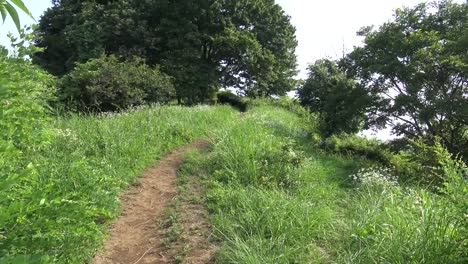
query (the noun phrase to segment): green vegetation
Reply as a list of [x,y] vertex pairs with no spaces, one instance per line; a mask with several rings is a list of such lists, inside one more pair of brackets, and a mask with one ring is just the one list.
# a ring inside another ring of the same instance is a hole
[[220,104],[228,104],[238,109],[239,111],[244,112],[246,111],[248,106],[248,102],[244,99],[236,95],[229,91],[221,91],[216,94],[217,100]]
[[163,0],[141,1],[124,0],[110,1],[63,1],[54,1],[54,6],[46,11],[39,24],[36,36],[36,45],[45,49],[34,56],[34,61],[52,74],[62,76],[74,68],[76,63],[84,63],[90,59],[99,57],[102,53],[125,57],[132,55],[144,57],[149,65],[161,65],[161,70],[174,78],[177,100],[190,105],[206,101],[221,87],[235,87],[252,96],[267,95],[282,95],[295,88],[296,60],[294,53],[297,44],[294,27],[290,24],[290,19],[274,0],[239,1],[213,0],[186,1],[182,0],[171,1]]
[[366,107],[369,103],[371,98],[367,94],[365,90],[353,79],[345,75],[338,67],[336,63],[327,59],[317,61],[312,65],[309,66],[309,74],[308,78],[305,82],[298,90],[298,96],[302,105],[306,107],[313,112],[319,113],[320,117],[319,130],[324,137],[328,137],[335,134],[346,133],[357,133],[365,127],[366,119]]
[[[411,185],[401,185],[394,179],[393,172],[362,158],[328,153],[320,149],[320,141],[311,140],[311,135],[316,135],[317,129],[313,122],[316,118],[292,101],[285,99],[270,101],[264,99],[251,102],[252,108],[243,117],[228,107],[196,107],[164,106],[144,107],[119,113],[105,113],[94,116],[68,115],[56,118],[51,124],[42,111],[45,138],[25,145],[29,138],[14,138],[12,134],[3,140],[21,149],[13,160],[4,155],[10,152],[1,151],[3,164],[12,164],[2,174],[8,177],[2,187],[1,233],[0,248],[3,257],[0,262],[13,263],[20,261],[32,262],[81,263],[89,259],[102,242],[104,226],[117,215],[119,206],[118,195],[150,163],[176,146],[200,137],[209,137],[214,145],[211,153],[195,162],[199,167],[193,166],[193,173],[204,172],[207,191],[205,202],[210,212],[217,240],[223,245],[217,256],[218,263],[281,263],[376,262],[407,262],[428,260],[438,262],[462,263],[466,257],[466,193],[465,165],[450,159],[446,151],[440,155],[446,158],[441,165],[448,175],[437,193]],[[14,61],[33,70],[27,79],[16,79],[11,83],[2,83],[6,87],[11,87],[12,83],[19,87],[40,90],[30,79],[35,74],[46,80],[49,76],[21,60],[5,59],[10,67]],[[19,105],[6,104],[3,97],[2,113],[7,115],[6,107],[31,107],[35,104]],[[38,96],[34,102],[40,102],[45,98]],[[34,116],[24,120],[42,120]],[[172,237],[178,237],[176,227]]]
[[126,61],[119,61],[114,55],[109,56],[103,56],[97,59],[92,59],[84,64],[77,64],[75,68],[61,79],[58,85],[59,102],[70,110],[79,110],[82,112],[102,112],[123,110],[133,106],[155,103],[168,103],[173,97],[175,92],[171,78],[165,74],[160,72],[158,68],[152,68],[145,64],[141,58],[133,57]]
[[[0,196],[0,262],[38,262],[40,258],[45,262],[68,263],[80,263],[90,258],[102,242],[104,225],[118,214],[118,194],[139,175],[144,168],[175,147],[199,137],[209,137],[214,132],[213,127],[221,128],[238,115],[228,107],[205,107],[183,108],[178,106],[166,107],[146,107],[116,114],[111,113],[92,116],[67,115],[59,118],[50,123],[51,118],[44,119],[44,110],[36,104],[29,103],[25,99],[30,98],[21,93],[21,100],[10,94],[2,94],[1,107],[3,116],[0,125],[2,133],[0,164],[1,175]],[[34,77],[46,74],[23,61],[18,67],[23,67],[22,72],[30,67],[32,72],[27,75],[11,75],[2,67],[1,73],[12,79],[2,78],[2,91],[41,90],[35,86],[40,84]],[[40,103],[43,97],[37,96],[35,100]],[[27,93],[32,97],[37,95],[31,93]],[[45,129],[39,129],[42,123]]]
[[[0,48],[0,263],[87,263],[102,245],[105,228],[119,213],[119,194],[134,181],[146,167],[176,147],[200,138],[206,138],[212,142],[211,151],[191,155],[188,165],[182,167],[181,188],[189,188],[189,174],[202,177],[206,195],[198,198],[209,209],[215,242],[221,244],[215,260],[220,263],[465,263],[468,256],[467,114],[466,4],[456,4],[447,0],[397,10],[395,19],[376,30],[364,28],[365,43],[340,61],[321,60],[310,66],[310,76],[299,89],[299,101],[287,98],[255,98],[260,96],[283,95],[295,85],[294,29],[282,9],[271,0],[249,1],[171,1],[85,1],[57,0],[43,17],[35,36],[37,48],[24,45],[32,36],[23,32],[15,44],[16,52],[12,57],[4,48]],[[378,126],[388,125],[405,138],[389,143],[366,139],[352,134],[369,125]],[[175,201],[162,225],[167,228],[167,245],[181,238],[179,199]],[[241,114],[228,106],[203,106],[185,107],[158,103],[176,102],[191,105],[213,99],[219,87],[235,87],[252,98],[243,98],[228,92],[217,92],[218,102],[228,104],[246,112]],[[3,18],[9,13],[18,24],[12,3],[27,12],[21,1],[0,1],[0,11]],[[33,64],[26,56],[34,54],[35,62],[61,78],[56,78]],[[186,256],[184,251],[173,255],[180,262]],[[80,113],[63,112],[77,109]]]
[[9,14],[18,30],[19,32],[21,29],[19,16],[15,6],[24,12],[31,17],[33,16],[21,0],[0,0],[0,13],[2,17],[3,23]]
[[191,172],[200,174],[200,168],[204,168],[203,176],[208,189],[206,203],[211,213],[216,237],[223,245],[217,256],[217,263],[397,263],[425,262],[436,263],[462,263],[466,260],[467,236],[466,214],[468,193],[465,176],[466,166],[459,161],[451,160],[449,154],[438,145],[444,160],[443,167],[449,179],[437,194],[410,184],[399,183],[391,170],[367,159],[330,154],[322,151],[310,141],[304,119],[284,109],[264,105],[252,109],[242,118],[226,129],[214,146],[212,152],[193,164],[201,164]]
[[454,155],[462,154],[464,160],[468,162],[468,116],[466,110],[468,103],[467,91],[468,67],[467,48],[468,6],[466,2],[459,4],[447,0],[419,4],[413,8],[396,9],[394,21],[387,22],[377,29],[370,27],[363,28],[358,34],[364,37],[364,46],[356,49],[337,62],[322,60],[311,66],[309,77],[299,92],[301,102],[324,117],[326,132],[355,132],[361,125],[392,128],[393,133],[414,140],[423,140],[425,144],[432,146],[439,141]]

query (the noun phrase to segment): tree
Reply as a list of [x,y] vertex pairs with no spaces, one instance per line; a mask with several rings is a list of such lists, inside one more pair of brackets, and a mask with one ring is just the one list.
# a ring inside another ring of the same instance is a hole
[[284,12],[280,6],[276,4],[274,0],[266,0],[254,1],[244,0],[234,1],[224,0],[219,2],[220,17],[224,17],[225,27],[221,35],[217,40],[218,46],[223,47],[219,50],[222,69],[222,78],[224,86],[233,86],[241,90],[245,95],[256,96],[284,95],[295,87],[296,83],[293,78],[296,74],[296,61],[295,50],[297,43],[295,36],[295,29],[290,23],[290,18]]
[[34,61],[55,75],[62,75],[71,70],[76,62],[82,63],[103,53],[124,56],[137,55],[145,58],[151,65],[160,64],[163,71],[174,77],[178,100],[191,104],[202,101],[208,97],[221,86],[238,88],[245,94],[254,96],[261,95],[282,95],[294,88],[294,79],[296,63],[294,52],[297,45],[294,34],[295,30],[290,23],[289,18],[273,0],[242,1],[212,0],[189,1],[177,0],[151,0],[141,1],[119,0],[84,1],[70,0],[54,1],[54,6],[46,12],[41,20],[35,44],[45,48],[44,52],[38,53]]
[[16,10],[15,6],[26,13],[28,15],[32,18],[33,18],[31,13],[30,12],[21,0],[0,0],[0,13],[2,17],[3,23],[8,15],[11,17],[16,26],[18,31],[20,31],[20,21],[19,16]]
[[54,0],[53,7],[48,9],[41,18],[38,28],[35,33],[35,45],[44,49],[33,57],[33,62],[39,65],[56,76],[62,76],[72,70],[76,63],[84,63],[93,58],[99,58],[103,53],[126,57],[134,55],[144,56],[143,43],[145,38],[146,24],[137,17],[137,11],[138,1],[121,0],[117,1],[104,1]]
[[327,59],[322,59],[309,66],[309,75],[303,86],[299,88],[298,93],[299,99],[302,105],[314,112],[320,113],[320,129],[325,138],[334,134],[345,133],[356,133],[365,126],[366,111],[370,104],[371,100],[364,89],[355,81],[344,74],[338,67],[336,63]]
[[468,91],[467,87],[468,67],[468,3],[456,4],[449,0],[444,1],[420,4],[413,8],[396,9],[395,21],[386,23],[377,30],[365,27],[359,34],[365,37],[364,46],[357,48],[341,62],[349,75],[354,75],[369,92],[378,96],[375,105],[379,111],[368,114],[375,125],[391,125],[395,134],[402,135],[412,138],[424,138],[429,142],[433,142],[440,136],[444,145],[453,153],[466,152],[468,145],[467,131],[468,123]]

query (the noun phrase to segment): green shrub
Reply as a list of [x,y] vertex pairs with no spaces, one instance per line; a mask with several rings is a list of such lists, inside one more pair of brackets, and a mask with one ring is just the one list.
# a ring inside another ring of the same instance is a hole
[[379,263],[465,263],[468,256],[466,213],[468,209],[468,183],[466,177],[467,169],[465,164],[461,161],[452,159],[447,151],[442,148],[437,150],[441,161],[441,167],[446,176],[443,186],[439,188],[440,195],[424,188],[414,187],[399,184],[395,179],[391,170],[375,167],[361,170],[350,177],[357,182],[357,187],[354,192],[355,201],[349,203],[356,205],[349,208],[351,213],[347,218],[352,219],[347,250],[338,263],[375,263],[377,258]]
[[119,61],[114,55],[109,56],[103,56],[97,59],[93,59],[83,64],[78,64],[75,69],[61,79],[59,86],[59,100],[64,104],[67,109],[83,111],[100,112],[115,111],[147,103],[166,103],[173,98],[175,92],[171,77],[163,73],[157,68],[152,68],[144,63],[144,59],[134,57],[126,61]]
[[409,181],[423,185],[434,190],[439,187],[447,180],[449,176],[444,169],[444,164],[446,160],[446,156],[450,156],[445,148],[441,144],[437,138],[435,144],[428,145],[423,139],[418,139],[416,140],[408,140],[408,144],[405,148],[389,156],[389,161],[396,174],[400,175],[400,178],[406,181]]
[[346,155],[350,155],[359,156],[370,160],[379,162],[385,165],[390,165],[389,159],[390,153],[386,150],[386,146],[378,140],[373,140],[353,135],[343,134],[339,136],[334,135],[326,139],[321,142],[321,147],[326,150],[336,153]]
[[218,102],[222,104],[228,104],[232,106],[242,112],[244,112],[247,110],[247,106],[248,106],[247,102],[243,100],[244,99],[236,95],[229,91],[221,91],[217,93]]
[[320,147],[330,152],[337,153],[342,155],[362,157],[380,164],[391,169],[393,174],[398,176],[399,181],[420,185],[433,190],[440,186],[446,180],[447,175],[444,171],[442,164],[443,163],[445,150],[439,142],[432,145],[427,144],[424,140],[406,140],[406,145],[395,150],[390,146],[377,140],[369,139],[357,136],[343,134],[339,136],[334,135],[322,141]]
[[[37,210],[39,203],[32,204],[33,197],[28,196],[37,189],[38,177],[38,172],[45,163],[42,156],[38,154],[50,144],[51,137],[47,101],[54,93],[52,89],[53,80],[51,76],[33,65],[28,61],[20,58],[8,57],[8,52],[2,47],[0,51],[0,256],[5,256],[10,245],[6,236],[19,229],[22,224],[28,225],[29,216]],[[28,259],[17,258],[10,258],[11,263],[26,263]],[[5,263],[4,259],[0,258],[0,263]],[[22,239],[16,236],[17,241]],[[34,234],[24,234],[30,236]]]

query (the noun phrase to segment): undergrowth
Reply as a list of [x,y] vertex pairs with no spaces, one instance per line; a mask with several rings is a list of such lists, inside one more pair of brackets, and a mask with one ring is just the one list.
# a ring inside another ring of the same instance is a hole
[[[105,113],[94,116],[63,116],[41,130],[46,140],[41,141],[40,147],[13,144],[10,138],[3,141],[18,149],[10,148],[18,158],[16,164],[2,156],[2,160],[11,176],[1,185],[0,240],[0,263],[84,263],[91,258],[102,243],[104,226],[119,214],[119,193],[136,179],[144,168],[177,146],[201,137],[209,138],[213,145],[212,152],[199,156],[199,162],[192,162],[192,171],[197,171],[195,163],[205,175],[206,196],[203,200],[209,210],[215,238],[222,245],[216,256],[217,263],[463,263],[467,258],[467,196],[466,165],[440,150],[440,156],[445,158],[440,168],[444,170],[445,180],[436,191],[401,182],[393,170],[361,157],[331,153],[321,149],[312,138],[317,135],[314,118],[293,104],[270,105],[266,102],[254,103],[251,109],[239,119],[239,113],[228,107],[195,107],[157,106],[140,108],[116,114]],[[179,221],[174,213],[174,224]],[[176,228],[173,238],[178,236]]]
[[284,108],[273,107],[263,103],[252,109],[237,123],[223,131],[202,166],[209,168],[207,204],[212,217],[216,238],[224,243],[217,255],[217,263],[464,263],[467,257],[467,197],[466,164],[454,161],[447,153],[444,167],[450,178],[438,192],[400,182],[398,176],[378,163],[362,158],[325,152],[309,139],[314,133],[313,129],[303,116],[295,114]]
[[[206,107],[202,106],[190,108],[171,106],[156,106],[141,108],[117,114],[104,114],[88,117],[76,115],[62,117],[55,121],[49,133],[51,138],[45,147],[35,151],[30,157],[41,162],[36,162],[34,178],[24,181],[14,183],[15,192],[11,199],[7,208],[20,208],[14,214],[0,220],[3,225],[0,230],[0,263],[35,262],[82,263],[90,259],[102,243],[104,226],[119,213],[119,204],[118,195],[125,187],[132,183],[144,168],[177,146],[201,137],[212,137],[215,131],[238,117],[238,113],[227,107]],[[0,214],[5,216],[5,211]]]

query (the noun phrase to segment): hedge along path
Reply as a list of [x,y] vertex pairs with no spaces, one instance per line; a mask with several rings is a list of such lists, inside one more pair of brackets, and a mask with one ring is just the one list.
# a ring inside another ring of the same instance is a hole
[[104,244],[104,249],[92,260],[91,264],[126,264],[159,263],[168,263],[169,260],[163,255],[165,248],[162,243],[164,238],[163,233],[159,231],[157,220],[163,217],[165,209],[177,193],[176,183],[177,179],[177,170],[184,160],[184,153],[189,149],[204,149],[209,146],[209,142],[205,140],[199,140],[193,143],[177,148],[160,161],[154,166],[145,171],[138,183],[128,189],[121,197],[123,205],[123,211],[121,215],[110,228],[108,238]]

